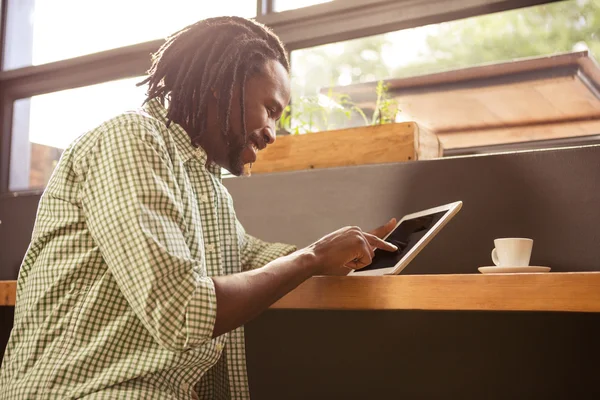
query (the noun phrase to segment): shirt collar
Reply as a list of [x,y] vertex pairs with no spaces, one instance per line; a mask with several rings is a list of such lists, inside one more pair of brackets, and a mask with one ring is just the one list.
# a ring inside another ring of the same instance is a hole
[[[178,149],[182,156],[184,163],[192,159],[197,159],[210,172],[214,175],[219,178],[221,177],[221,167],[212,162],[207,166],[207,153],[200,147],[194,147],[192,144],[188,134],[180,125],[172,121],[168,129],[175,142]],[[167,109],[161,104],[159,100],[154,98],[147,102],[144,108],[152,117],[162,122],[166,127],[167,121]]]

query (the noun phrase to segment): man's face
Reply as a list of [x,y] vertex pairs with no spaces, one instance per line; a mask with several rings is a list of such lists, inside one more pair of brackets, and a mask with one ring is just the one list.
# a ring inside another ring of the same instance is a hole
[[260,72],[253,75],[246,81],[244,102],[245,108],[246,136],[244,136],[241,120],[240,91],[238,87],[233,94],[230,118],[229,147],[217,130],[212,130],[208,136],[211,142],[204,148],[213,160],[236,176],[243,175],[245,165],[255,162],[257,158],[257,152],[275,141],[276,129],[276,123],[290,100],[290,81],[288,73],[278,61],[270,60],[264,64]]

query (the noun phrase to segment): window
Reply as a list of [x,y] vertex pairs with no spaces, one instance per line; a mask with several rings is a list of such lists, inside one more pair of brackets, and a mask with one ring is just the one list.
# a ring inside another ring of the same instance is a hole
[[161,39],[184,27],[201,19],[222,15],[234,15],[253,18],[256,14],[256,3],[248,0],[209,1],[187,0],[115,0],[91,1],[71,0],[8,0],[7,33],[4,69],[11,69],[51,62],[156,39]]
[[[0,131],[0,191],[41,188],[45,185],[55,163],[65,146],[88,129],[126,109],[137,107],[143,99],[143,89],[132,85],[136,80],[116,80],[143,73],[149,65],[149,54],[162,38],[191,23],[215,15],[255,16],[258,9],[266,11],[257,18],[274,29],[292,52],[293,127],[298,130],[319,130],[358,125],[374,119],[374,94],[379,83],[384,83],[392,104],[396,101],[401,111],[393,118],[415,120],[424,126],[433,121],[433,128],[451,148],[458,144],[447,140],[463,137],[461,144],[476,150],[495,144],[489,131],[473,129],[481,117],[472,115],[467,96],[459,100],[430,85],[407,100],[404,80],[418,77],[422,82],[432,74],[475,66],[583,50],[599,59],[600,0],[545,1],[549,4],[399,31],[311,48],[304,47],[337,40],[422,24],[423,20],[438,21],[474,15],[491,10],[536,4],[541,1],[501,2],[494,0],[461,0],[454,2],[435,0],[409,1],[257,0],[227,0],[215,3],[193,0],[105,0],[3,0],[4,18],[3,69],[18,69],[1,73],[4,109],[13,104],[13,114],[4,113],[1,126],[13,126],[11,131]],[[599,73],[595,71],[592,76],[567,77],[576,84],[561,83],[558,90],[545,87],[529,89],[558,93],[548,106],[555,118],[564,116],[555,106],[572,100],[562,89],[579,91],[575,101],[592,121],[577,131],[581,136],[599,133],[600,119],[597,96]],[[521,112],[530,112],[530,103],[510,92],[495,103],[519,105]],[[119,51],[47,66],[43,64],[135,44]],[[32,95],[95,83],[100,75],[104,84],[36,96]],[[564,126],[552,131],[553,139],[560,139],[576,130]],[[541,140],[535,132],[519,133],[515,142]],[[465,104],[463,124],[456,124],[455,104]],[[104,98],[104,107],[89,106],[97,98]],[[495,94],[477,93],[480,98],[494,99]],[[492,115],[498,111],[488,104]],[[70,118],[61,118],[68,109]],[[538,114],[536,124],[544,120]]]
[[132,78],[36,96],[15,101],[13,109],[13,133],[11,149],[11,163],[9,185],[10,191],[44,188],[64,149],[78,136],[122,112],[140,107],[144,100],[146,87],[137,87],[136,83],[140,82],[143,78]]
[[[429,74],[460,70],[469,67],[488,65],[585,50],[596,60],[600,60],[600,0],[570,0],[410,29],[295,51],[291,53],[292,69],[292,81],[293,127],[301,131],[331,129],[364,124],[364,118],[353,112],[348,118],[329,118],[326,123],[317,115],[325,110],[331,115],[340,110],[339,94],[348,94],[354,104],[370,116],[373,112],[377,81],[388,85],[387,95],[398,101],[399,110],[397,120],[414,120],[437,131],[446,148],[497,144],[512,140],[516,141],[548,139],[543,132],[515,138],[515,131],[498,143],[498,137],[486,136],[483,123],[479,124],[475,110],[466,106],[468,99],[463,91],[460,96],[449,96],[445,86],[443,97],[441,89],[426,83]],[[543,90],[549,104],[547,114],[535,115],[534,122],[540,124],[562,116],[562,110],[557,104],[563,104],[565,93],[524,83],[512,93],[496,88],[504,104],[509,105],[523,99],[519,90]],[[492,119],[497,117],[497,128],[527,122],[499,109],[499,102],[484,93],[477,93],[482,107],[487,107]],[[600,119],[600,101],[590,91],[586,92],[577,84],[572,88],[561,83],[558,87],[582,91],[574,101],[589,105],[590,115]],[[422,91],[408,96],[404,87],[408,78],[421,76]],[[598,134],[596,126],[590,132],[574,127],[571,131],[575,134]],[[453,141],[457,137],[450,134],[457,133],[473,133],[459,142]],[[531,104],[522,104],[522,118],[528,113],[536,114],[528,108]],[[465,110],[462,114],[454,108],[462,99]],[[444,116],[444,108],[452,109],[452,113]],[[542,129],[556,139],[558,134]]]
[[307,7],[313,5],[320,4],[328,2],[333,0],[274,0],[274,12],[278,12],[296,9]]

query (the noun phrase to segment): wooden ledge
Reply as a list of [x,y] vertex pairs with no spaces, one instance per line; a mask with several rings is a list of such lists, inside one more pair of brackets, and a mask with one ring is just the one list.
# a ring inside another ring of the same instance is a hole
[[[270,309],[379,310],[468,310],[491,311],[553,311],[576,312],[600,312],[600,272],[577,272],[571,273],[518,274],[483,275],[479,274],[457,275],[417,275],[373,277],[313,277],[274,304]],[[16,297],[16,281],[0,281],[0,306],[14,306]]]
[[579,312],[600,312],[600,272],[513,274],[484,275],[480,274],[456,275],[418,275],[371,277],[314,277],[305,282],[273,305],[271,309],[390,310],[470,310],[493,311],[556,311]]
[[0,281],[0,306],[14,306],[16,299],[16,281]]

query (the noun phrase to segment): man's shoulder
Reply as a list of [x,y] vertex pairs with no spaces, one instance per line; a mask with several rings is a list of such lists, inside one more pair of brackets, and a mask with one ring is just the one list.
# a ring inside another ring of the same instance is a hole
[[142,109],[122,113],[110,119],[103,122],[99,125],[83,134],[69,145],[65,151],[65,155],[69,155],[72,159],[74,165],[84,169],[89,157],[112,145],[123,146],[125,143],[144,142],[153,147],[160,152],[166,152],[168,147],[164,141],[167,140],[168,134],[166,126],[160,121]]
[[109,141],[117,139],[141,140],[153,142],[158,145],[163,143],[166,130],[165,125],[160,121],[142,109],[125,112],[103,122],[99,125],[83,134],[70,145],[71,149],[84,156],[90,150],[98,145],[100,141]]
[[109,135],[114,134],[129,134],[135,137],[151,135],[157,137],[163,136],[166,126],[159,120],[143,109],[136,109],[138,110],[127,111],[108,120],[93,130],[99,134]]
[[145,127],[152,129],[160,130],[165,129],[164,123],[159,119],[154,116],[150,113],[144,108],[137,108],[139,109],[130,110],[122,113],[116,116],[107,122],[114,124],[129,125],[137,125]]

